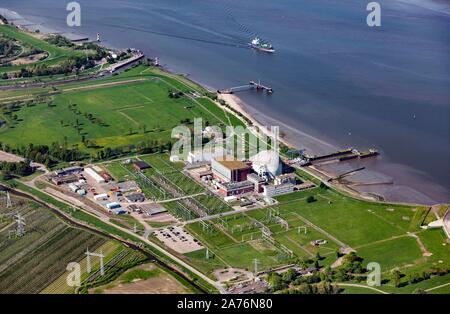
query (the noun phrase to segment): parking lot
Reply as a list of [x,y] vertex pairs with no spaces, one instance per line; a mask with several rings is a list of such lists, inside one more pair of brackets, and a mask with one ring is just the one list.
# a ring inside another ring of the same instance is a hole
[[164,229],[161,229],[154,232],[155,236],[168,247],[179,253],[183,253],[182,254],[198,250],[203,248],[199,241],[187,232],[180,226],[171,226]]

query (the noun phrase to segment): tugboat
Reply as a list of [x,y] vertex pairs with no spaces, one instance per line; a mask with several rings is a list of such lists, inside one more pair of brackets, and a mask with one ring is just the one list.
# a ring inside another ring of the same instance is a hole
[[253,48],[258,50],[261,51],[271,53],[275,52],[275,50],[272,44],[266,43],[262,41],[261,40],[260,38],[256,37],[250,42],[252,43],[248,44]]

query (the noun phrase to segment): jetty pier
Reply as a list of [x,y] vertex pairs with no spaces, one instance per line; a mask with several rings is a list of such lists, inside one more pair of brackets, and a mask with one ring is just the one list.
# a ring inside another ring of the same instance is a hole
[[269,95],[273,93],[273,89],[271,87],[264,85],[259,81],[257,82],[252,80],[247,83],[249,84],[238,86],[233,87],[223,90],[216,91],[220,94],[232,94],[236,92],[244,91],[248,90],[267,91],[265,92]]

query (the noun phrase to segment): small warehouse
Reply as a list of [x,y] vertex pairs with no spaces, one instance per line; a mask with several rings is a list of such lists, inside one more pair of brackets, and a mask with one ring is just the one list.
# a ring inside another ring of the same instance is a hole
[[134,168],[138,171],[140,171],[151,168],[151,166],[145,162],[143,161],[136,161],[133,165]]
[[94,196],[94,200],[105,200],[109,198],[108,194],[98,194]]
[[61,185],[78,181],[78,176],[74,175],[64,175],[60,176],[55,176],[51,177],[51,180],[54,184],[58,186]]
[[111,203],[106,204],[106,208],[111,211],[111,210],[121,208],[121,205],[119,203],[115,202],[111,202]]
[[112,178],[108,173],[104,172],[101,174],[101,177],[106,181],[104,182],[108,182],[112,181]]
[[133,203],[140,202],[144,202],[145,200],[145,195],[142,193],[135,193],[131,194],[125,195],[125,198],[128,202]]
[[85,170],[86,174],[87,174],[91,177],[98,183],[104,183],[105,181],[105,179],[94,170],[91,168],[86,168]]
[[69,184],[69,189],[73,192],[75,193],[76,192],[80,189],[79,188],[76,184],[72,183]]
[[122,208],[117,208],[119,209],[115,209],[111,211],[116,215],[123,215],[128,213],[127,211]]

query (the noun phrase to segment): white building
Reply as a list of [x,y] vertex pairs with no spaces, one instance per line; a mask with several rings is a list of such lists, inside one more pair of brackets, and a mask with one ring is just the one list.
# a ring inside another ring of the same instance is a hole
[[86,168],[85,170],[86,174],[87,174],[93,178],[97,183],[104,183],[105,181],[105,179],[101,176],[94,170],[91,168]]
[[284,175],[277,176],[274,180],[274,184],[277,185],[285,184],[290,183],[295,185],[297,180],[297,178],[295,174],[282,174]]
[[187,160],[188,163],[193,163],[205,161],[210,162],[214,158],[224,157],[224,151],[221,147],[216,149],[212,149],[214,150],[208,149],[196,150],[188,153]]
[[98,201],[99,200],[105,200],[109,198],[108,194],[104,193],[106,194],[98,194],[94,196],[94,200]]
[[69,189],[73,192],[75,193],[76,192],[80,189],[79,188],[76,184],[72,183],[69,184]]
[[294,185],[292,184],[282,184],[280,185],[269,185],[263,186],[263,195],[266,197],[272,197],[284,194],[292,193],[294,190]]

